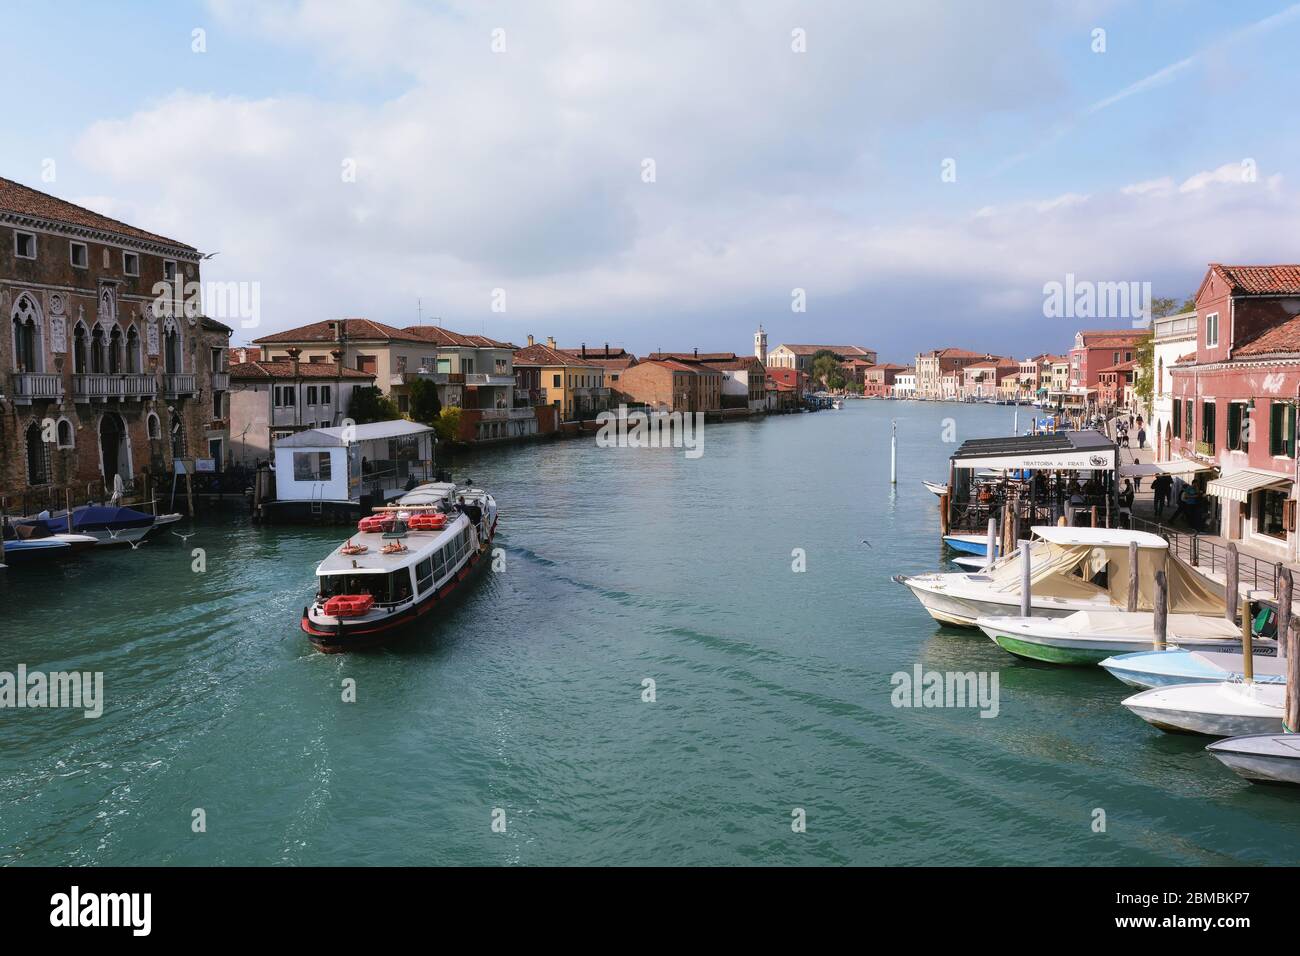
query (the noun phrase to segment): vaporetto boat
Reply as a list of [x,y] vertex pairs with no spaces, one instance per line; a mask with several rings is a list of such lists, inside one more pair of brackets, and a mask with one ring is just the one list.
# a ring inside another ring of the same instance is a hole
[[[1170,606],[1191,613],[1222,614],[1222,601],[1169,551],[1166,540],[1154,534],[1115,529],[1042,526],[1031,529],[1034,539],[1030,545],[1031,609],[1034,617],[1065,617],[1080,611],[1119,611],[1127,605],[1129,543],[1138,545],[1139,610],[1153,608],[1154,570],[1164,566],[1170,581]],[[1005,617],[1019,614],[1023,556],[1019,548],[986,572],[956,572],[894,577],[909,588],[934,620],[958,626],[976,627],[980,617]]]
[[360,521],[357,532],[317,566],[318,591],[311,605],[303,609],[301,626],[316,649],[330,653],[377,646],[397,636],[444,604],[468,583],[469,576],[488,561],[499,515],[495,498],[480,488],[461,488],[446,482],[422,485]]

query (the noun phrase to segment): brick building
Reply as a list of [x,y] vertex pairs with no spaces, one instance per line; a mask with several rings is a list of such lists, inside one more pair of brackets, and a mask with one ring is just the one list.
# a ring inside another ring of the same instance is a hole
[[722,372],[704,363],[688,362],[672,359],[647,359],[628,369],[622,376],[620,386],[620,398],[629,403],[637,403],[662,411],[701,412],[722,409]]
[[165,281],[182,285],[200,282],[201,255],[194,247],[123,223],[6,179],[0,179],[0,303],[9,324],[0,342],[0,495],[13,499],[62,501],[65,488],[78,500],[102,499],[119,477],[129,494],[143,494],[146,471],[157,480],[172,471],[174,458],[196,459],[218,469],[227,461],[226,357],[231,329],[186,307],[179,294],[160,299],[154,285]]

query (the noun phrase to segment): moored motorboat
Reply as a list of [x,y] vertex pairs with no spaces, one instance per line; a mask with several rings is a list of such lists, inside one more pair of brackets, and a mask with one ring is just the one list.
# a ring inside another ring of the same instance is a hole
[[317,566],[318,591],[312,604],[303,609],[301,626],[317,649],[329,653],[374,647],[400,635],[456,593],[469,575],[489,559],[498,517],[495,498],[479,488],[458,488],[450,483],[431,483],[411,490],[393,505],[377,509],[374,514],[360,520],[358,531]]
[[180,514],[155,515],[125,507],[87,505],[73,508],[70,519],[67,511],[46,512],[30,517],[13,519],[15,524],[41,527],[53,534],[71,533],[90,536],[100,545],[134,544],[155,530],[180,520]]
[[947,484],[925,480],[921,480],[925,488],[937,496],[941,496],[949,493],[949,488]]
[[[1101,611],[1122,609],[1127,602],[1128,548],[1130,542],[1138,547],[1140,591],[1139,610],[1152,609],[1152,579],[1156,566],[1165,566],[1170,581],[1171,607],[1186,613],[1223,614],[1223,604],[1176,557],[1169,555],[1167,542],[1159,536],[1143,532],[1093,528],[1044,526],[1031,529],[1035,539],[1030,547],[1031,610],[1034,617],[1063,617],[1081,610]],[[943,623],[975,628],[978,618],[1019,614],[1024,556],[1019,548],[985,573],[954,572],[896,576],[894,580],[908,587],[932,617]]]
[[1240,776],[1253,782],[1300,785],[1300,734],[1285,734],[1257,734],[1233,737],[1211,742],[1205,749]]
[[[1185,683],[1214,683],[1226,680],[1238,680],[1243,678],[1241,653],[1195,650],[1179,647],[1158,651],[1152,650],[1120,654],[1101,661],[1100,665],[1123,683],[1143,689]],[[1253,678],[1260,683],[1285,683],[1285,660],[1275,656],[1255,656],[1253,663]],[[1258,648],[1252,648],[1256,655],[1260,653]]]
[[[1154,614],[1150,612],[1128,612],[1117,608],[1101,611],[1083,611],[1057,618],[1006,616],[981,617],[976,625],[1004,650],[1021,657],[1047,663],[1074,665],[1096,665],[1112,656],[1152,648],[1155,637]],[[1236,649],[1240,660],[1241,634],[1238,627],[1221,616],[1173,613],[1167,616],[1166,643],[1189,649],[1229,652]],[[1254,653],[1262,657],[1276,655],[1276,641],[1256,638],[1253,643]]]
[[1143,691],[1122,701],[1125,707],[1152,725],[1168,732],[1190,733],[1221,737],[1282,733],[1286,685],[1231,681],[1197,683],[1170,685]]
[[71,534],[53,534],[43,528],[6,524],[3,529],[4,545],[4,559],[7,564],[20,565],[63,558],[95,546],[95,539],[87,535]]

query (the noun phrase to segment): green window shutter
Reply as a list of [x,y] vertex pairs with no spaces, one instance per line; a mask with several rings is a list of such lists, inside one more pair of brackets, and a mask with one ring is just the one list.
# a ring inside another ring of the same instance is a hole
[[1295,433],[1296,419],[1296,410],[1295,406],[1288,403],[1285,407],[1286,411],[1286,455],[1290,458],[1294,458],[1296,453],[1296,437]]
[[1269,455],[1277,455],[1281,453],[1282,443],[1281,427],[1282,423],[1282,407],[1274,401],[1270,406],[1269,439]]

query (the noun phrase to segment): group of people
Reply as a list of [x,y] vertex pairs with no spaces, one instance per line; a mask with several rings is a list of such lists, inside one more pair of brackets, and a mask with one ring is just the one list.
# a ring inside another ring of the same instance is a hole
[[[1154,478],[1151,485],[1153,496],[1153,513],[1157,521],[1164,521],[1164,512],[1171,503],[1176,506],[1167,523],[1172,525],[1179,517],[1183,517],[1188,527],[1198,533],[1203,530],[1207,502],[1204,493],[1193,483],[1179,481],[1180,487],[1175,491],[1174,480],[1169,474],[1161,473]],[[1119,502],[1122,510],[1130,512],[1135,496],[1135,486],[1133,481],[1126,479],[1119,493]],[[1137,486],[1140,490],[1140,477]]]
[[1139,415],[1135,417],[1130,414],[1127,418],[1121,417],[1116,419],[1116,443],[1121,446],[1127,448],[1131,447],[1129,433],[1132,429],[1138,442],[1138,449],[1144,449],[1146,436],[1143,418]]

